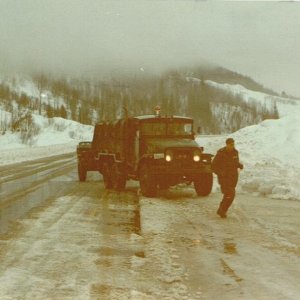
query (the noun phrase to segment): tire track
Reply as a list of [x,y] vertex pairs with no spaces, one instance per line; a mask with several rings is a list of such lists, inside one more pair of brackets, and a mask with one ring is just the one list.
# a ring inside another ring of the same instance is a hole
[[1,167],[0,172],[1,177],[0,184],[0,233],[4,233],[11,228],[11,223],[27,214],[31,210],[36,207],[40,206],[49,199],[62,194],[70,187],[65,184],[65,180],[60,180],[61,176],[74,173],[76,169],[76,163],[73,152],[72,154],[59,155],[54,157],[49,157],[28,162],[28,161],[12,165]]

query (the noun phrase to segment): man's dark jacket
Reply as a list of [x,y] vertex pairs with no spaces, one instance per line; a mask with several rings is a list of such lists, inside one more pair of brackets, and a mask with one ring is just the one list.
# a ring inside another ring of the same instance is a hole
[[239,162],[239,154],[237,150],[235,148],[231,151],[227,151],[225,146],[224,148],[219,149],[217,153],[212,162],[212,169],[214,173],[218,175],[218,180],[221,186],[227,186],[236,187],[236,186],[238,179],[238,173],[237,168],[243,169],[243,165]]

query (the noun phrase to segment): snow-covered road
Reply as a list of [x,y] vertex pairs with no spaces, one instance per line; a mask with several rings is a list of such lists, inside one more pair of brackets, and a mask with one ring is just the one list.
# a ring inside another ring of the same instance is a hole
[[[230,211],[228,219],[220,219],[215,213],[221,196],[218,192],[205,199],[198,198],[191,192],[175,191],[168,196],[159,200],[141,199],[142,231],[144,236],[150,243],[151,257],[159,257],[154,268],[158,269],[162,280],[170,284],[168,288],[174,287],[173,299],[180,290],[183,299],[299,299],[300,291],[298,282],[300,274],[300,241],[298,232],[300,211],[300,203],[295,201],[287,201],[273,200],[261,197],[255,197],[245,194],[239,194]],[[176,200],[172,200],[176,194],[181,195]]]
[[17,220],[13,230],[1,236],[0,269],[0,299],[203,299],[299,299],[300,289],[298,280],[300,276],[300,254],[298,229],[300,225],[300,205],[298,201],[287,200],[283,201],[244,194],[238,194],[227,219],[220,219],[215,213],[221,195],[216,191],[208,197],[202,198],[197,197],[193,189],[188,187],[177,187],[165,192],[161,192],[158,198],[152,199],[139,196],[137,183],[129,182],[126,192],[105,191],[98,175],[94,177],[90,174],[88,182],[80,183],[74,180],[76,174],[74,169],[74,176],[64,183],[70,187],[64,195],[50,200],[24,218]]
[[[9,229],[11,221],[13,221],[25,215],[29,211],[35,207],[43,204],[48,198],[62,195],[64,191],[65,181],[64,176],[73,171],[76,166],[76,158],[74,153],[65,154],[42,158],[4,166],[0,166],[0,233],[4,233]],[[73,175],[73,181],[76,175]]]

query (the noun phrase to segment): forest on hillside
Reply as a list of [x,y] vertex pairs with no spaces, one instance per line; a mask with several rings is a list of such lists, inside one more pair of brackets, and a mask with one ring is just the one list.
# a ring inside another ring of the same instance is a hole
[[263,87],[244,76],[239,77],[237,73],[227,72],[219,68],[219,72],[215,71],[204,72],[170,71],[158,76],[131,77],[113,78],[105,81],[96,79],[57,77],[41,73],[33,75],[30,79],[38,92],[34,95],[18,91],[19,80],[15,78],[8,80],[2,80],[0,84],[0,107],[11,114],[10,128],[3,128],[3,123],[7,127],[7,122],[1,120],[1,130],[7,129],[14,130],[25,130],[31,125],[31,113],[43,115],[48,118],[59,117],[73,120],[85,124],[93,125],[98,122],[112,120],[128,115],[130,116],[148,114],[153,114],[153,110],[156,105],[160,105],[162,114],[167,115],[180,115],[192,117],[195,122],[195,127],[200,129],[202,133],[219,133],[232,132],[248,125],[255,124],[265,119],[278,118],[276,103],[270,107],[264,104],[252,103],[247,103],[238,95],[219,89],[208,84],[206,80],[214,80],[221,83],[227,80],[232,83],[239,83],[238,79],[244,82],[244,86],[255,85],[256,90],[260,89],[266,92]]

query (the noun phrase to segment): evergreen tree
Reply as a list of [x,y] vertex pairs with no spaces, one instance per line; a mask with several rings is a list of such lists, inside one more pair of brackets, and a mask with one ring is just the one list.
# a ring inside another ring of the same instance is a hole
[[59,116],[62,118],[67,119],[67,112],[64,106],[65,105],[61,105],[59,111]]

